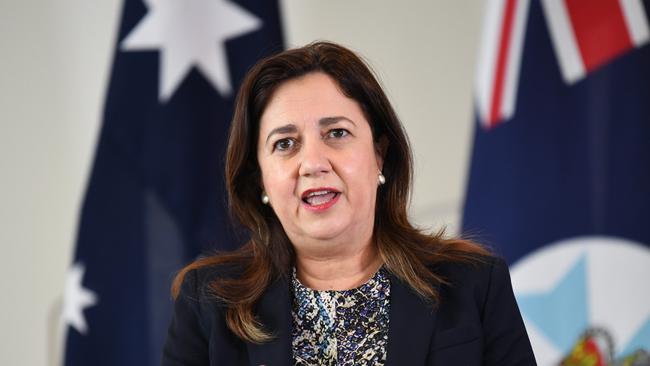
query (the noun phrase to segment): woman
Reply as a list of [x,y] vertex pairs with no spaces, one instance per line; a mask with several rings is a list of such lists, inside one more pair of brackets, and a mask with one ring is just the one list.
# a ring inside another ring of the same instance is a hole
[[263,59],[247,75],[237,97],[227,154],[226,175],[232,215],[249,231],[250,239],[240,250],[201,259],[181,270],[174,282],[175,309],[163,355],[163,365],[530,365],[536,363],[512,291],[507,267],[482,247],[468,241],[424,233],[409,223],[407,211],[412,175],[412,157],[406,134],[382,89],[363,61],[351,51],[333,43],[319,42]]

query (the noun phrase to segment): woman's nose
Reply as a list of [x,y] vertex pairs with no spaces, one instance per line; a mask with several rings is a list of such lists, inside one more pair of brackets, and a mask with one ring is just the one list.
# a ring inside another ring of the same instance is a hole
[[319,139],[318,141],[304,141],[301,151],[301,156],[299,172],[300,176],[317,176],[331,172],[331,164],[327,153],[327,149],[323,142]]

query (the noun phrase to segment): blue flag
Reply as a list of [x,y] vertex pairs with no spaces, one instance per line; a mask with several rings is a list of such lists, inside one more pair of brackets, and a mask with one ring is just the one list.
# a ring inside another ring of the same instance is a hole
[[158,365],[171,314],[170,284],[175,272],[201,254],[217,249],[233,249],[238,243],[227,214],[223,172],[227,135],[237,89],[247,70],[260,58],[283,48],[283,39],[277,2],[266,0],[229,1],[225,0],[126,0],[124,4],[101,130],[92,171],[82,207],[75,255],[66,282],[63,319],[66,326],[65,365]]
[[513,285],[539,364],[579,365],[585,356],[609,366],[625,359],[650,360],[650,299],[650,183],[650,1],[512,0],[491,0],[487,4],[476,86],[476,128],[463,219],[463,231],[490,245],[511,264]]

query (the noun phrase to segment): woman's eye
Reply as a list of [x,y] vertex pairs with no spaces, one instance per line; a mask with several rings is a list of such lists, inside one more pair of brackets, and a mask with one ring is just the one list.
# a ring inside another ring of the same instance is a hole
[[343,129],[334,129],[329,131],[327,136],[331,138],[335,138],[336,139],[344,137],[348,135],[349,133],[347,130]]
[[286,138],[276,141],[273,146],[275,151],[276,150],[283,151],[287,151],[293,148],[296,142],[292,139]]

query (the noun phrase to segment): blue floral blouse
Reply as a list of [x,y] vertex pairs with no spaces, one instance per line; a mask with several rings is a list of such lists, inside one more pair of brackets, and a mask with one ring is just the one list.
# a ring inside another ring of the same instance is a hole
[[388,335],[390,284],[386,270],[382,267],[368,282],[354,289],[339,291],[317,291],[307,288],[298,281],[294,268],[292,279],[293,306],[292,311],[293,326],[292,335],[293,357],[294,365],[326,365],[330,366],[351,365],[385,365]]

